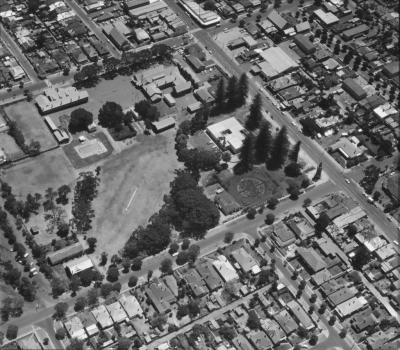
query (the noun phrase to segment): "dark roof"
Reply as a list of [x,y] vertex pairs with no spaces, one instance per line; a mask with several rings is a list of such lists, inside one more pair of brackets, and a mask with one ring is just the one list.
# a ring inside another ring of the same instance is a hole
[[55,265],[78,255],[82,253],[83,253],[83,248],[79,242],[78,242],[63,248],[57,251],[51,253],[47,255],[48,260],[49,260],[52,265]]
[[353,38],[354,37],[369,31],[369,26],[365,25],[367,24],[362,24],[360,25],[355,27],[344,31],[342,34],[344,38],[344,39],[348,40]]
[[117,28],[113,27],[109,34],[109,35],[117,46],[120,48],[125,44],[127,43],[127,39],[125,37]]
[[343,81],[343,82],[342,86],[344,90],[350,94],[354,99],[359,100],[363,99],[366,95],[366,92],[354,79],[348,78]]
[[281,30],[285,29],[285,28],[288,24],[288,22],[275,10],[274,10],[268,15],[267,19],[275,25],[275,27],[276,27]]
[[389,63],[388,62],[385,66],[384,64],[383,70],[385,73],[387,75],[391,77],[399,74],[399,61],[393,61]]
[[233,196],[226,191],[223,192],[215,196],[215,201],[219,206],[221,211],[226,215],[228,215],[240,210],[241,206],[237,203]]
[[302,34],[298,34],[294,37],[294,41],[299,48],[305,53],[307,54],[315,52],[316,49],[312,42],[304,35]]

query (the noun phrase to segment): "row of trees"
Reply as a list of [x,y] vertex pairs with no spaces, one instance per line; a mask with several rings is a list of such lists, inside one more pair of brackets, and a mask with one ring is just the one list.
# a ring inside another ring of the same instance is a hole
[[28,144],[27,144],[24,136],[18,125],[15,121],[9,120],[8,123],[9,129],[8,134],[12,137],[13,137],[18,146],[21,148],[24,153],[30,156],[34,156],[39,154],[41,146],[39,141],[32,141]]

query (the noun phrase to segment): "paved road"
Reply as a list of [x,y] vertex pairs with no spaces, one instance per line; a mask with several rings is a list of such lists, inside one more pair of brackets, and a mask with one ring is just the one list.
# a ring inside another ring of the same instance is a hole
[[39,81],[37,74],[31,64],[22,52],[22,51],[19,47],[14,41],[12,37],[8,34],[6,30],[3,26],[4,25],[0,24],[0,38],[4,41],[6,45],[10,50],[13,55],[17,60],[24,70],[29,77],[33,84]]
[[109,51],[113,56],[117,58],[121,58],[121,53],[111,42],[106,36],[103,32],[101,28],[94,23],[94,22],[82,8],[73,0],[65,0],[66,3],[75,11],[77,15],[88,28],[98,37],[100,41],[102,41],[104,45],[106,45]]
[[[352,198],[357,201],[367,214],[370,219],[381,229],[382,233],[386,234],[390,241],[398,238],[399,232],[396,226],[388,220],[381,210],[368,203],[365,197],[355,183],[347,183],[345,178],[344,171],[340,166],[318,143],[302,134],[298,127],[292,124],[293,120],[290,117],[278,110],[269,98],[262,94],[264,107],[270,113],[272,118],[287,127],[289,136],[294,140],[301,140],[303,150],[317,163],[322,162],[324,170],[335,184]],[[229,57],[214,41],[210,36],[207,30],[200,30],[192,33],[203,45],[212,50],[213,57],[231,74],[239,75],[246,72]],[[249,81],[249,93],[253,96],[261,90],[259,88],[251,78]]]

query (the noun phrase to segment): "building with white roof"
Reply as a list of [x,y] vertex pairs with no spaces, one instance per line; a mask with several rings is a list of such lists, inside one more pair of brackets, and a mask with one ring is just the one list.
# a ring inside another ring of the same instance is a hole
[[87,337],[84,327],[79,317],[75,316],[64,322],[64,326],[71,338],[76,338],[82,340],[86,339]]
[[78,258],[67,262],[63,265],[69,275],[72,276],[81,272],[85,270],[93,268],[93,263],[91,259],[86,255],[83,256]]
[[143,311],[138,301],[135,296],[128,294],[122,294],[119,300],[120,303],[127,314],[129,318],[140,317],[143,315]]
[[74,87],[70,87],[62,88],[56,88],[52,87],[45,89],[43,93],[36,97],[35,102],[39,109],[42,114],[46,114],[50,113],[67,108],[79,104],[83,103],[88,101],[88,94],[86,90],[78,90]]
[[398,112],[394,107],[390,106],[392,105],[388,102],[384,104],[380,106],[379,106],[373,110],[374,114],[380,118],[380,119],[384,119],[390,116],[391,115],[395,114]]
[[18,65],[16,66],[10,67],[9,71],[14,80],[18,80],[23,78],[25,76],[25,72],[24,72],[23,68]]
[[206,27],[219,23],[221,19],[217,14],[212,11],[206,10],[201,7],[197,2],[189,0],[180,0],[181,5],[184,7],[197,22],[204,27]]
[[222,278],[225,282],[228,282],[239,279],[239,277],[235,269],[232,265],[224,255],[219,255],[217,259],[213,261],[213,263],[212,264]]
[[317,16],[317,17],[322,24],[326,26],[329,26],[339,22],[339,18],[337,16],[330,12],[326,12],[321,9],[318,9],[314,11],[314,15]]
[[360,296],[362,297],[354,297],[339,305],[335,309],[339,317],[342,319],[346,317],[351,315],[361,309],[365,306],[368,305],[368,301],[364,298],[366,297]]
[[284,74],[294,70],[299,67],[298,63],[291,58],[282,48],[278,47],[271,47],[259,53],[262,58],[263,58],[263,62],[258,63],[258,65],[261,70],[261,74],[264,78],[268,80],[276,78]]
[[103,305],[99,305],[99,306],[91,311],[99,326],[103,329],[110,327],[113,325],[113,321],[108,312],[106,307]]
[[211,125],[207,127],[207,132],[214,141],[219,145],[221,149],[225,150],[229,150],[233,153],[238,153],[242,146],[243,142],[245,138],[245,129],[238,121],[235,117],[232,117]]
[[106,307],[114,323],[120,323],[126,319],[127,319],[127,315],[119,302],[120,301],[118,301],[106,306]]

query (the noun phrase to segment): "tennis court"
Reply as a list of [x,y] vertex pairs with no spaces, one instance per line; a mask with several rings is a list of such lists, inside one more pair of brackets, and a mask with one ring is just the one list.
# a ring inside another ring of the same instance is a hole
[[87,158],[91,156],[103,154],[103,153],[107,152],[107,149],[101,141],[97,139],[92,139],[86,141],[82,144],[75,147],[75,149],[79,156],[83,159]]

